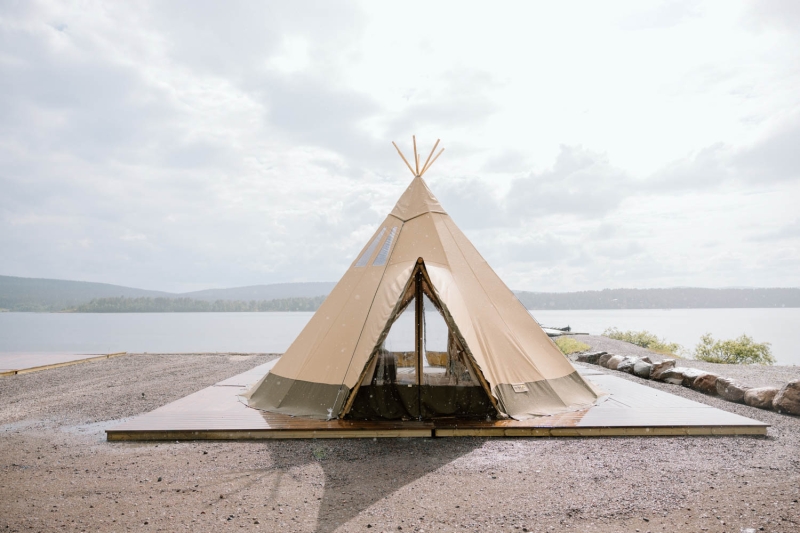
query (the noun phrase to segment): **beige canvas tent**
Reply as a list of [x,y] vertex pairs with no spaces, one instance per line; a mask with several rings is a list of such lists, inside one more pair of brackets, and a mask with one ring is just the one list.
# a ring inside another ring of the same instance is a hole
[[[440,153],[421,167],[415,144],[415,169],[406,161],[415,178],[322,305],[273,369],[244,395],[251,407],[279,413],[317,418],[404,419],[447,417],[510,417],[520,419],[586,408],[595,402],[599,395],[577,372],[447,214],[421,177]],[[412,327],[412,347],[391,347],[392,332],[406,318],[406,328]],[[435,318],[443,324],[438,346],[432,347],[426,327]]]

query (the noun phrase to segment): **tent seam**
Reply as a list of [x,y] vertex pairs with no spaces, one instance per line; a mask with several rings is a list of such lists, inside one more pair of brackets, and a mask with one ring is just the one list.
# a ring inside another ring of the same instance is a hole
[[416,215],[405,220],[404,220],[400,218],[395,215],[391,215],[400,220],[404,223],[425,215],[431,213],[435,213],[447,215],[448,214],[444,211],[433,210],[430,210],[423,212]]

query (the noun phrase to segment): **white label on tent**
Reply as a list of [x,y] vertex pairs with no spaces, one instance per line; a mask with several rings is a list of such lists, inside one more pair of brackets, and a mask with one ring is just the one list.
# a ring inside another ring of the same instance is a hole
[[526,385],[526,384],[522,383],[520,384],[512,384],[512,385],[514,392],[519,393],[528,392],[529,390]]

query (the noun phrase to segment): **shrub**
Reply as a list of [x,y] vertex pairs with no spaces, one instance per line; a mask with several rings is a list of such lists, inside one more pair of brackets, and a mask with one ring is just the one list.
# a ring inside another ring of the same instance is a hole
[[608,328],[601,335],[617,340],[625,341],[661,354],[670,355],[675,355],[683,349],[679,344],[673,343],[669,343],[665,340],[659,338],[654,334],[647,331],[621,331],[615,328]]
[[715,363],[730,364],[773,364],[775,360],[771,352],[770,343],[757,343],[750,337],[744,334],[735,339],[722,341],[715,341],[710,333],[703,335],[695,350],[694,357],[698,360]]
[[586,344],[569,337],[557,337],[554,342],[565,355],[568,355],[573,353],[585,351],[591,348]]

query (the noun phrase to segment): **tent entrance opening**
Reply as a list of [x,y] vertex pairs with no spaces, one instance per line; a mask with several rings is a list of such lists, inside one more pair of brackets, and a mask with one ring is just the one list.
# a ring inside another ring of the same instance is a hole
[[420,270],[417,271],[408,292],[386,335],[375,349],[346,418],[373,420],[424,419],[447,417],[474,418],[495,417],[496,411],[455,332],[448,326]]

